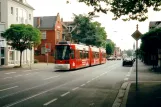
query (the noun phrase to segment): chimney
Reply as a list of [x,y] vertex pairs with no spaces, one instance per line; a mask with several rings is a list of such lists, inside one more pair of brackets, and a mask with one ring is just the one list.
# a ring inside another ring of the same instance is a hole
[[41,23],[41,21],[40,17],[37,17],[37,28],[39,28]]

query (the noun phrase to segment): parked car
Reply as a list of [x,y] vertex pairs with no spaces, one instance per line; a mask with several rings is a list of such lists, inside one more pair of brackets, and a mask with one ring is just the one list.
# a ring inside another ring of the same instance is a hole
[[133,58],[129,57],[125,57],[127,58],[124,58],[122,64],[123,66],[128,65],[134,66],[133,65],[133,61],[134,63]]
[[115,57],[111,56],[108,58],[106,59],[108,60],[115,60]]
[[120,60],[121,60],[121,57],[118,57],[115,59]]

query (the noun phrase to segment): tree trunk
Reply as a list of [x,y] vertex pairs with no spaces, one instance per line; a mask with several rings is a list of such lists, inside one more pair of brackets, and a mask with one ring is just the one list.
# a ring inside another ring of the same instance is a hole
[[20,51],[20,67],[22,67],[22,51]]

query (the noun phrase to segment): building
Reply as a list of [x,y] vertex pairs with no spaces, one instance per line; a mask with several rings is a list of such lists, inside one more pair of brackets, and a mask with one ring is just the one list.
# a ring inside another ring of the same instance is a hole
[[36,59],[40,62],[49,62],[53,63],[54,61],[55,45],[56,44],[61,41],[62,41],[62,25],[59,13],[58,12],[57,16],[48,16],[34,17],[34,27],[38,28],[41,32],[42,34],[41,43],[35,50],[35,59]]
[[121,57],[121,51],[120,47],[115,47],[114,50],[114,56],[117,57]]
[[[0,0],[0,29],[3,28],[3,31],[1,29],[0,33],[1,33],[7,29],[9,28],[11,24],[29,24],[33,25],[33,12],[34,8],[27,3],[26,0]],[[0,38],[0,65],[15,65],[19,64],[20,60],[20,52],[15,50],[10,46],[7,45],[5,39],[1,37]],[[34,51],[32,48],[32,51],[28,50],[25,50],[22,54],[22,64],[30,64],[30,62],[33,63],[34,59]]]

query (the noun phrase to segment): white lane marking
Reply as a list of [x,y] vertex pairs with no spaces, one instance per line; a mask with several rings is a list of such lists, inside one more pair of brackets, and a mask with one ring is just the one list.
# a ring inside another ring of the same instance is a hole
[[124,81],[127,81],[128,79],[129,78],[125,78]]
[[0,90],[0,92],[3,91],[5,91],[11,89],[19,87],[17,86],[12,86],[14,87],[10,87],[5,89]]
[[40,72],[35,72],[31,73],[25,74],[28,75],[39,73]]
[[70,93],[71,92],[67,92],[63,94],[60,96],[63,97]]
[[17,75],[14,77],[19,77],[23,75],[21,75]]
[[92,81],[88,81],[85,83],[90,83]]
[[43,79],[46,80],[52,79],[58,77],[59,77],[59,75],[57,76],[55,76]]
[[83,84],[80,86],[85,86],[87,84]]
[[4,77],[6,78],[2,78],[5,79],[9,79],[13,77]]
[[30,75],[34,73],[29,73],[25,75]]
[[32,70],[26,70],[22,72],[28,72]]
[[128,74],[125,76],[129,76],[128,77],[132,74]]
[[97,79],[95,78],[91,79],[93,80]]
[[[37,94],[31,96],[17,101],[10,104],[3,106],[6,107],[10,107],[23,102],[30,99],[38,96],[51,91],[55,89],[56,87],[50,89],[49,90],[43,91]],[[59,87],[64,85],[65,84],[58,86]]]
[[78,89],[80,87],[77,87],[72,89],[73,91]]
[[10,72],[8,73],[4,73],[7,74],[12,74],[17,72]]
[[59,99],[56,98],[52,100],[51,100],[48,102],[42,105],[46,106],[56,101],[57,100]]

